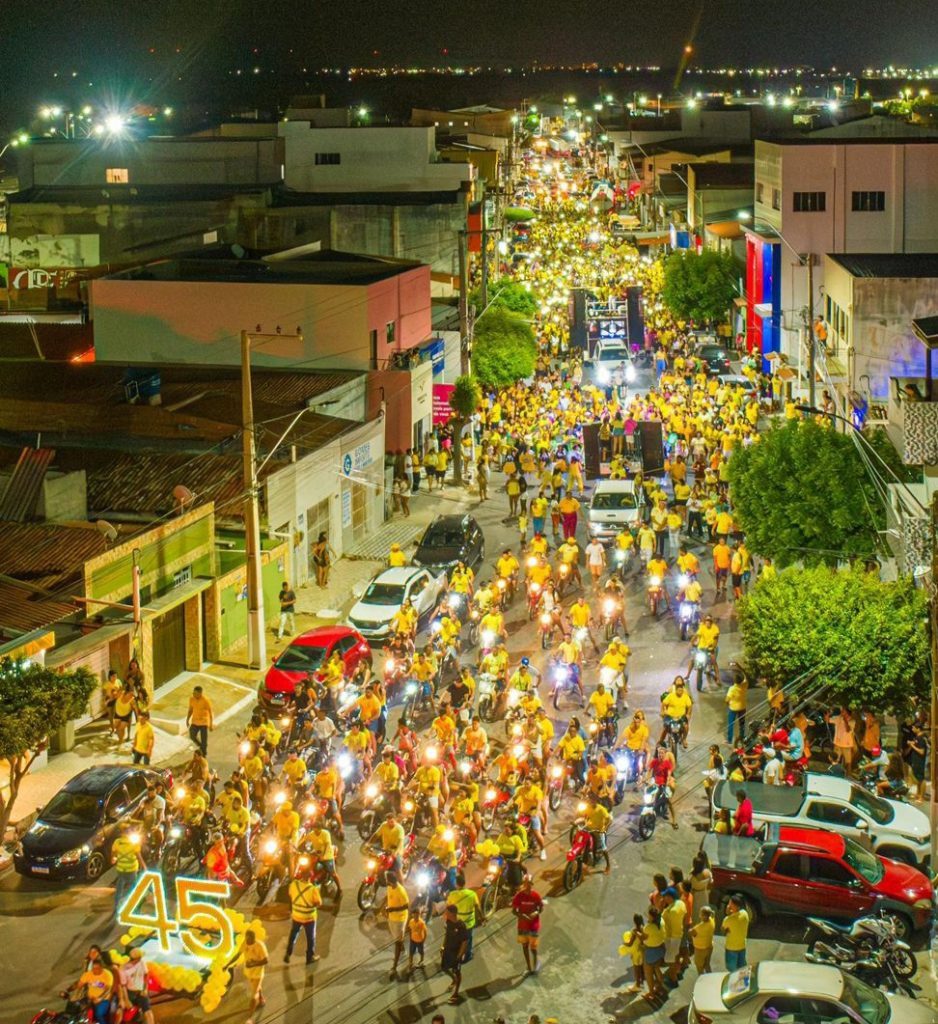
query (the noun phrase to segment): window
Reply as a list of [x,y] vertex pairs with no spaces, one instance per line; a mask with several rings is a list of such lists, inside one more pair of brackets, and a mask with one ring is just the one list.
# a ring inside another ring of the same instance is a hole
[[773,187],[772,194],[772,208],[775,210],[781,210],[781,190]]
[[885,209],[885,191],[852,191],[852,212],[883,212]]
[[760,182],[756,182],[756,203],[764,203],[764,184]]
[[826,208],[826,192],[793,192],[793,212],[824,212]]
[[854,882],[854,876],[846,867],[837,861],[818,856],[809,856],[809,879],[814,882],[841,887],[850,887]]
[[190,583],[192,579],[192,568],[189,566],[175,573],[173,577],[173,586],[178,587]]
[[106,168],[106,183],[111,184],[129,184],[129,172],[127,168]]
[[391,321],[386,323],[386,340],[388,345],[393,345],[395,341],[396,329],[396,325],[394,321]]
[[428,578],[425,576],[420,576],[414,580],[411,586],[409,596],[411,600],[415,599],[421,594],[428,584]]
[[777,859],[773,871],[774,873],[795,879],[802,879],[803,875],[801,863],[802,859],[801,855],[792,853],[781,853]]
[[341,155],[338,153],[323,153],[317,152],[315,155],[314,162],[316,166],[333,165],[339,165],[341,162]]
[[146,788],[147,780],[147,776],[142,772],[138,772],[128,777],[125,783],[125,785],[131,805],[136,803],[143,794]]
[[343,656],[349,653],[359,642],[354,635],[349,635],[339,641],[337,647],[339,651]]
[[850,828],[856,828],[860,822],[860,818],[851,808],[837,804],[815,801],[808,808],[807,815],[811,820],[825,823],[833,827]]
[[108,795],[105,806],[105,815],[106,819],[112,821],[117,819],[126,809],[129,803],[125,789],[123,785],[119,785]]

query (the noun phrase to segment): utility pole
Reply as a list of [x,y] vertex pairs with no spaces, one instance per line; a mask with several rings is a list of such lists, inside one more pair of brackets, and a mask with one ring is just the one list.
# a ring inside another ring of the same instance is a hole
[[930,789],[931,865],[938,865],[938,757],[936,753],[938,749],[938,531],[938,490],[932,495],[930,522],[931,558],[930,616],[931,638],[931,653],[930,748],[929,752],[930,768]]
[[290,334],[241,331],[242,436],[243,482],[245,493],[243,505],[245,536],[248,611],[247,616],[248,668],[262,669],[266,668],[266,644],[260,535],[260,520],[258,490],[258,475],[251,375],[251,344],[257,342],[291,339],[302,341],[302,333],[298,327],[295,333]]
[[814,327],[814,296],[813,275],[814,253],[809,251],[803,258],[807,263],[808,313],[808,332],[809,354],[808,366],[809,374],[809,405],[816,406],[816,345]]
[[458,234],[458,254],[459,294],[458,307],[460,340],[461,374],[465,375],[469,373],[469,333],[468,300],[468,231],[460,230]]
[[488,304],[488,236],[487,222],[484,202],[483,200],[481,223],[481,253],[482,257],[480,297],[482,310],[486,308]]

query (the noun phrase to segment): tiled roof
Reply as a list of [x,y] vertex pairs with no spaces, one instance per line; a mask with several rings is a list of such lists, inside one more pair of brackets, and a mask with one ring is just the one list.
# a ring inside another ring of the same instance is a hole
[[50,626],[76,613],[77,607],[70,602],[48,599],[26,587],[21,586],[11,581],[0,580],[0,633],[26,633]]
[[69,526],[57,524],[34,524],[10,523],[0,527],[0,565],[4,576],[29,583],[36,587],[51,590],[78,579],[81,575],[85,560],[105,552],[107,545],[104,535],[93,526]]
[[938,253],[862,253],[860,254],[830,254],[830,258],[850,273],[853,277],[874,278],[938,278]]

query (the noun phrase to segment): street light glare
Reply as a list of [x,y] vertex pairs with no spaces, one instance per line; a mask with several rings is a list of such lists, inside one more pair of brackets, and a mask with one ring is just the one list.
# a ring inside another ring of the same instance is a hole
[[120,135],[124,133],[127,125],[124,117],[119,114],[113,113],[106,116],[103,123],[103,127],[106,132],[111,135]]

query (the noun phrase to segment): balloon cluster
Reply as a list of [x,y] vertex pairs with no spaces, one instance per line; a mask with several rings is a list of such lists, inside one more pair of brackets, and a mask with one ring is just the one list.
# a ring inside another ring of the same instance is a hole
[[498,856],[501,851],[497,843],[490,839],[486,839],[476,845],[476,851],[483,857],[488,858]]

